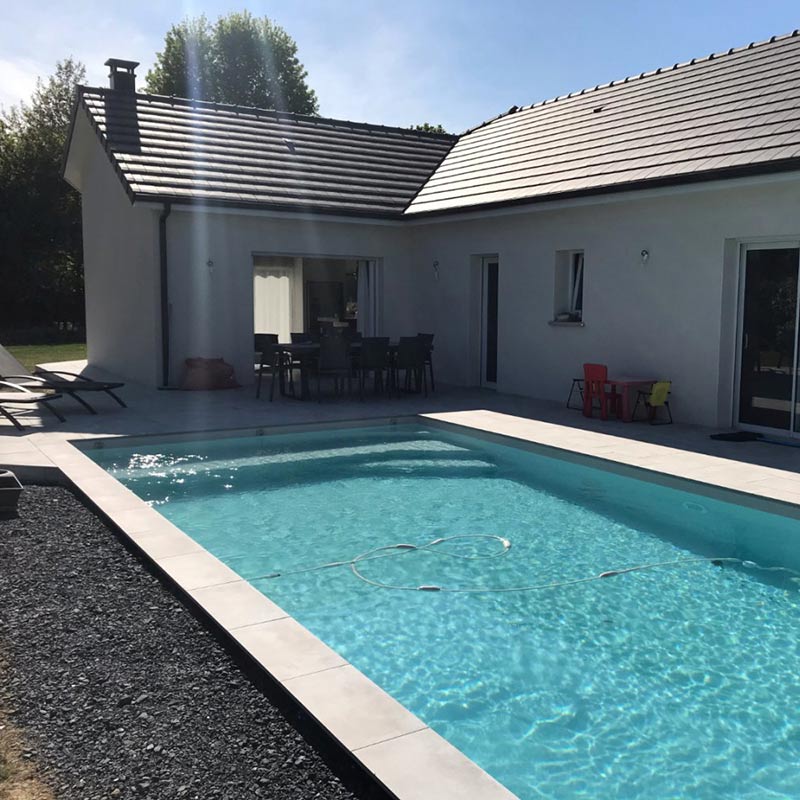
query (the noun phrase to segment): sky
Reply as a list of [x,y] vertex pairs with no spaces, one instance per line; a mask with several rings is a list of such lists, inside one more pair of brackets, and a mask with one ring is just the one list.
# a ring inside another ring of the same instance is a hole
[[212,20],[230,11],[245,9],[279,23],[297,42],[299,58],[308,70],[308,83],[318,94],[321,115],[403,127],[429,121],[457,133],[507,110],[630,75],[800,29],[800,7],[796,0],[639,0],[549,0],[473,0],[272,0],[268,2],[213,0],[162,1],[152,0],[74,0],[68,2],[0,0],[0,106],[7,107],[31,96],[37,77],[51,74],[57,60],[71,55],[86,64],[89,84],[107,86],[107,57],[140,61],[137,84],[140,88],[169,27],[184,17],[204,13]]

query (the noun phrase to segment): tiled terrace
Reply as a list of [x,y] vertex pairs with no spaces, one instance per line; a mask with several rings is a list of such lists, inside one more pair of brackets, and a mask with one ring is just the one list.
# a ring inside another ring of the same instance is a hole
[[[95,396],[99,414],[93,417],[69,398],[60,403],[68,422],[60,423],[47,411],[24,410],[20,417],[27,431],[18,433],[7,420],[0,419],[0,465],[10,468],[55,467],[47,449],[66,440],[114,436],[132,436],[334,422],[430,414],[446,420],[529,439],[548,445],[638,466],[742,489],[751,488],[788,501],[800,502],[800,439],[796,447],[756,442],[723,442],[710,439],[711,429],[680,424],[665,426],[587,419],[578,411],[568,410],[561,404],[496,393],[492,391],[441,386],[426,398],[418,395],[392,397],[367,395],[363,403],[357,397],[304,401],[279,396],[270,404],[267,384],[260,400],[255,398],[253,387],[215,392],[160,391],[129,383],[120,393],[130,407],[125,410],[103,395]],[[83,362],[61,365],[66,369],[81,369]],[[780,492],[770,493],[767,484],[771,479]],[[487,411],[519,419],[492,417]],[[113,376],[94,373],[110,380]]]
[[[199,393],[160,391],[129,384],[120,392],[130,408],[122,409],[110,399],[97,398],[98,416],[91,416],[70,399],[62,402],[69,421],[59,424],[49,412],[23,414],[26,433],[17,432],[9,423],[0,426],[0,467],[11,467],[26,480],[63,480],[84,494],[166,580],[193,600],[233,649],[243,653],[256,670],[281,687],[366,771],[400,800],[425,800],[434,793],[438,800],[513,800],[513,795],[263,595],[70,444],[69,440],[237,429],[267,432],[272,426],[355,422],[418,415],[613,463],[611,469],[653,470],[664,483],[686,478],[696,482],[697,491],[745,493],[748,504],[765,505],[800,518],[800,448],[755,442],[735,443],[710,440],[711,430],[677,424],[658,427],[587,418],[560,405],[483,391],[442,387],[430,396],[377,397],[303,402],[287,398],[255,399],[253,389]],[[81,363],[64,368],[81,369]]]

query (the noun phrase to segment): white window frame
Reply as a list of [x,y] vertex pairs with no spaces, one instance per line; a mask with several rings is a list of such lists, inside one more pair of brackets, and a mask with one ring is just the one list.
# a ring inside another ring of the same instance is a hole
[[[585,263],[584,251],[580,250],[570,252],[569,271],[569,300],[568,307],[569,313],[582,320],[583,300],[584,263]],[[577,307],[580,296],[580,308]]]
[[583,326],[583,294],[585,283],[585,251],[581,249],[557,250],[555,256],[554,289],[553,317],[551,323],[555,325],[564,325]]

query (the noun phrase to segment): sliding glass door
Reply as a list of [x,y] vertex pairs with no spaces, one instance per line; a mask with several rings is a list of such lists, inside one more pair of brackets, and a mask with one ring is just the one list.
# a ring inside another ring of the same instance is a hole
[[770,245],[748,245],[744,251],[740,338],[738,419],[740,424],[791,433],[800,431],[800,410],[798,404],[798,278],[800,267],[800,243],[793,242]]

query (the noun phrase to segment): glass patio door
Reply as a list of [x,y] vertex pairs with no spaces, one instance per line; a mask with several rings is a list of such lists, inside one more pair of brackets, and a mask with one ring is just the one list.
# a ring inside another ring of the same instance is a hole
[[798,278],[800,267],[800,243],[783,243],[772,245],[753,245],[745,247],[741,315],[738,418],[741,425],[775,430],[790,434],[800,431],[800,414],[798,410]]

